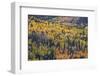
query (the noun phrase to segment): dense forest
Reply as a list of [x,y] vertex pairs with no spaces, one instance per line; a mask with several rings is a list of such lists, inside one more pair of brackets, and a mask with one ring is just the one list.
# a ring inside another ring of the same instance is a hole
[[38,15],[28,15],[28,60],[47,60],[64,59],[79,59],[88,58],[88,18],[86,17],[81,17],[65,16],[54,16]]

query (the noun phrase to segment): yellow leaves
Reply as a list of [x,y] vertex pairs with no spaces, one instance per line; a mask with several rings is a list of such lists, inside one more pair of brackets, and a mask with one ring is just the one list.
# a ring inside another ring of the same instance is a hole
[[[71,37],[75,36],[80,37],[80,33],[84,33],[83,32],[83,30],[81,29],[76,28],[78,27],[73,27],[58,23],[54,23],[46,21],[38,22],[36,22],[33,20],[32,19],[28,26],[29,33],[32,33],[30,32],[34,31],[38,33],[44,32],[48,38],[52,39],[56,38],[57,39],[64,40],[64,39],[66,35]],[[84,31],[86,34],[87,32],[87,30]]]

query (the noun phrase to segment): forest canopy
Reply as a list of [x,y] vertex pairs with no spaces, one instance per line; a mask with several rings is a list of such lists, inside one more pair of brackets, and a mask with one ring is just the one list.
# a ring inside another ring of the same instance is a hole
[[88,58],[88,17],[65,16],[55,16],[39,15],[28,15],[28,60],[47,60],[64,59],[79,59]]

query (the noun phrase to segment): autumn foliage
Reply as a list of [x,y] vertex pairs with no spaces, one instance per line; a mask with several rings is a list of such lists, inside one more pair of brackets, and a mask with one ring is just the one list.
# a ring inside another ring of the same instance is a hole
[[46,60],[63,59],[75,59],[88,58],[88,41],[87,37],[88,33],[87,34],[88,29],[87,31],[87,26],[80,26],[76,24],[72,23],[65,24],[58,21],[53,22],[49,20],[43,20],[39,18],[37,18],[33,16],[29,16],[28,19],[28,60]]

